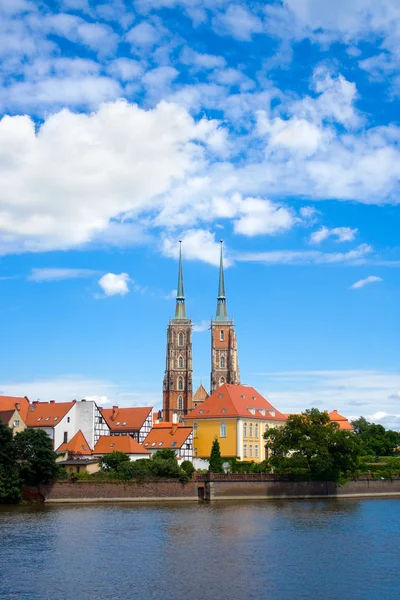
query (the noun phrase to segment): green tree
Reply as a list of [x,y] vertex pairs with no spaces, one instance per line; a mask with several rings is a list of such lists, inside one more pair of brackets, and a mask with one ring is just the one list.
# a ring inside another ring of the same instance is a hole
[[21,482],[19,476],[15,452],[15,443],[13,437],[12,430],[6,425],[0,422],[0,503],[16,503],[20,498],[20,492]]
[[216,473],[224,473],[223,465],[223,461],[221,455],[219,442],[216,436],[212,444],[210,457],[209,464],[209,472]]
[[292,474],[308,480],[344,481],[349,475],[357,470],[361,449],[357,436],[353,432],[341,430],[337,424],[331,422],[327,414],[316,409],[310,409],[299,415],[293,415],[288,418],[285,425],[281,428],[271,428],[264,434],[266,445],[270,448],[271,456],[268,462],[277,474]]
[[19,466],[20,474],[21,478],[26,485],[37,485],[41,483],[47,483],[56,479],[58,472],[58,466],[56,462],[57,455],[53,450],[51,440],[43,429],[26,429],[15,436],[15,451]]
[[186,460],[181,463],[181,469],[186,472],[189,478],[192,478],[193,474],[195,470],[194,466],[192,462],[188,460]]
[[179,467],[174,450],[170,449],[163,449],[154,453],[150,462],[150,473],[155,477],[176,478],[182,481],[187,481],[189,476]]
[[352,421],[353,428],[362,445],[364,454],[378,456],[392,456],[397,448],[400,444],[400,433],[392,430],[386,430],[382,425],[368,422],[364,416]]
[[116,474],[120,472],[124,468],[130,464],[130,459],[128,455],[122,452],[118,451],[114,451],[110,453],[103,456],[99,459],[99,465],[102,470]]

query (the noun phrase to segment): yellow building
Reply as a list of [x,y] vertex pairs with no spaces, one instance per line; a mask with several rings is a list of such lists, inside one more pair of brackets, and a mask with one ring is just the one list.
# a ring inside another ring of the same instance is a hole
[[20,412],[16,408],[8,410],[0,410],[0,422],[6,425],[12,429],[14,435],[26,429],[26,424],[22,417]]
[[214,392],[203,404],[192,411],[184,418],[185,425],[193,426],[194,440],[194,457],[209,459],[213,440],[217,436],[220,445],[222,458],[232,458],[236,456],[239,460],[261,462],[266,458],[266,453],[263,435],[269,427],[275,427],[283,425],[287,418],[276,409],[252,387],[243,385],[225,384],[218,388]]

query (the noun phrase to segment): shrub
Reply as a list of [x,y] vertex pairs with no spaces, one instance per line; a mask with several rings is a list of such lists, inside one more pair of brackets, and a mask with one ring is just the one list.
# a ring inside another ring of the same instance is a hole
[[190,480],[195,470],[195,469],[192,462],[188,460],[184,460],[181,465],[181,469],[186,472],[189,478]]

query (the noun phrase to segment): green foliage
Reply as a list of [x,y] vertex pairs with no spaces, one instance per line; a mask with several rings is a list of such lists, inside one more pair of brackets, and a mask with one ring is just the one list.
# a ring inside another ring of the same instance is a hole
[[381,425],[368,422],[363,416],[351,422],[357,436],[361,443],[364,454],[370,454],[374,456],[392,456],[395,452],[397,447],[400,446],[400,433],[392,430],[387,430]]
[[15,448],[15,453],[18,460],[21,479],[28,485],[37,485],[41,483],[47,483],[56,479],[58,472],[58,466],[56,462],[57,455],[53,450],[51,441],[46,432],[40,429],[26,429],[18,433],[14,438]]
[[188,475],[189,479],[191,479],[195,470],[195,469],[192,462],[188,460],[186,460],[181,463],[181,469]]
[[220,447],[219,442],[217,436],[213,442],[211,450],[210,458],[209,463],[209,472],[216,473],[223,473],[224,471],[223,466],[223,462],[220,451]]
[[11,429],[6,425],[0,422],[0,504],[19,502],[20,496],[20,488],[21,484],[18,471],[15,454],[15,446]]
[[130,463],[130,459],[128,455],[122,452],[118,451],[113,451],[112,453],[105,455],[99,459],[99,465],[102,470],[108,472],[119,473],[124,466]]
[[291,415],[283,428],[270,428],[264,435],[267,445],[271,451],[271,456],[268,462],[277,474],[282,475],[290,474],[307,480],[328,481],[342,482],[358,469],[361,447],[357,436],[348,431],[340,430],[336,423],[331,423],[328,415],[316,409],[310,409],[299,415]]

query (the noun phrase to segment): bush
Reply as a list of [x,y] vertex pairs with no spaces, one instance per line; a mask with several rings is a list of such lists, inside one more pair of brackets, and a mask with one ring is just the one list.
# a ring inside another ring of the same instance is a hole
[[191,479],[195,470],[195,469],[192,462],[188,460],[184,460],[181,465],[181,469],[188,475],[189,479]]

